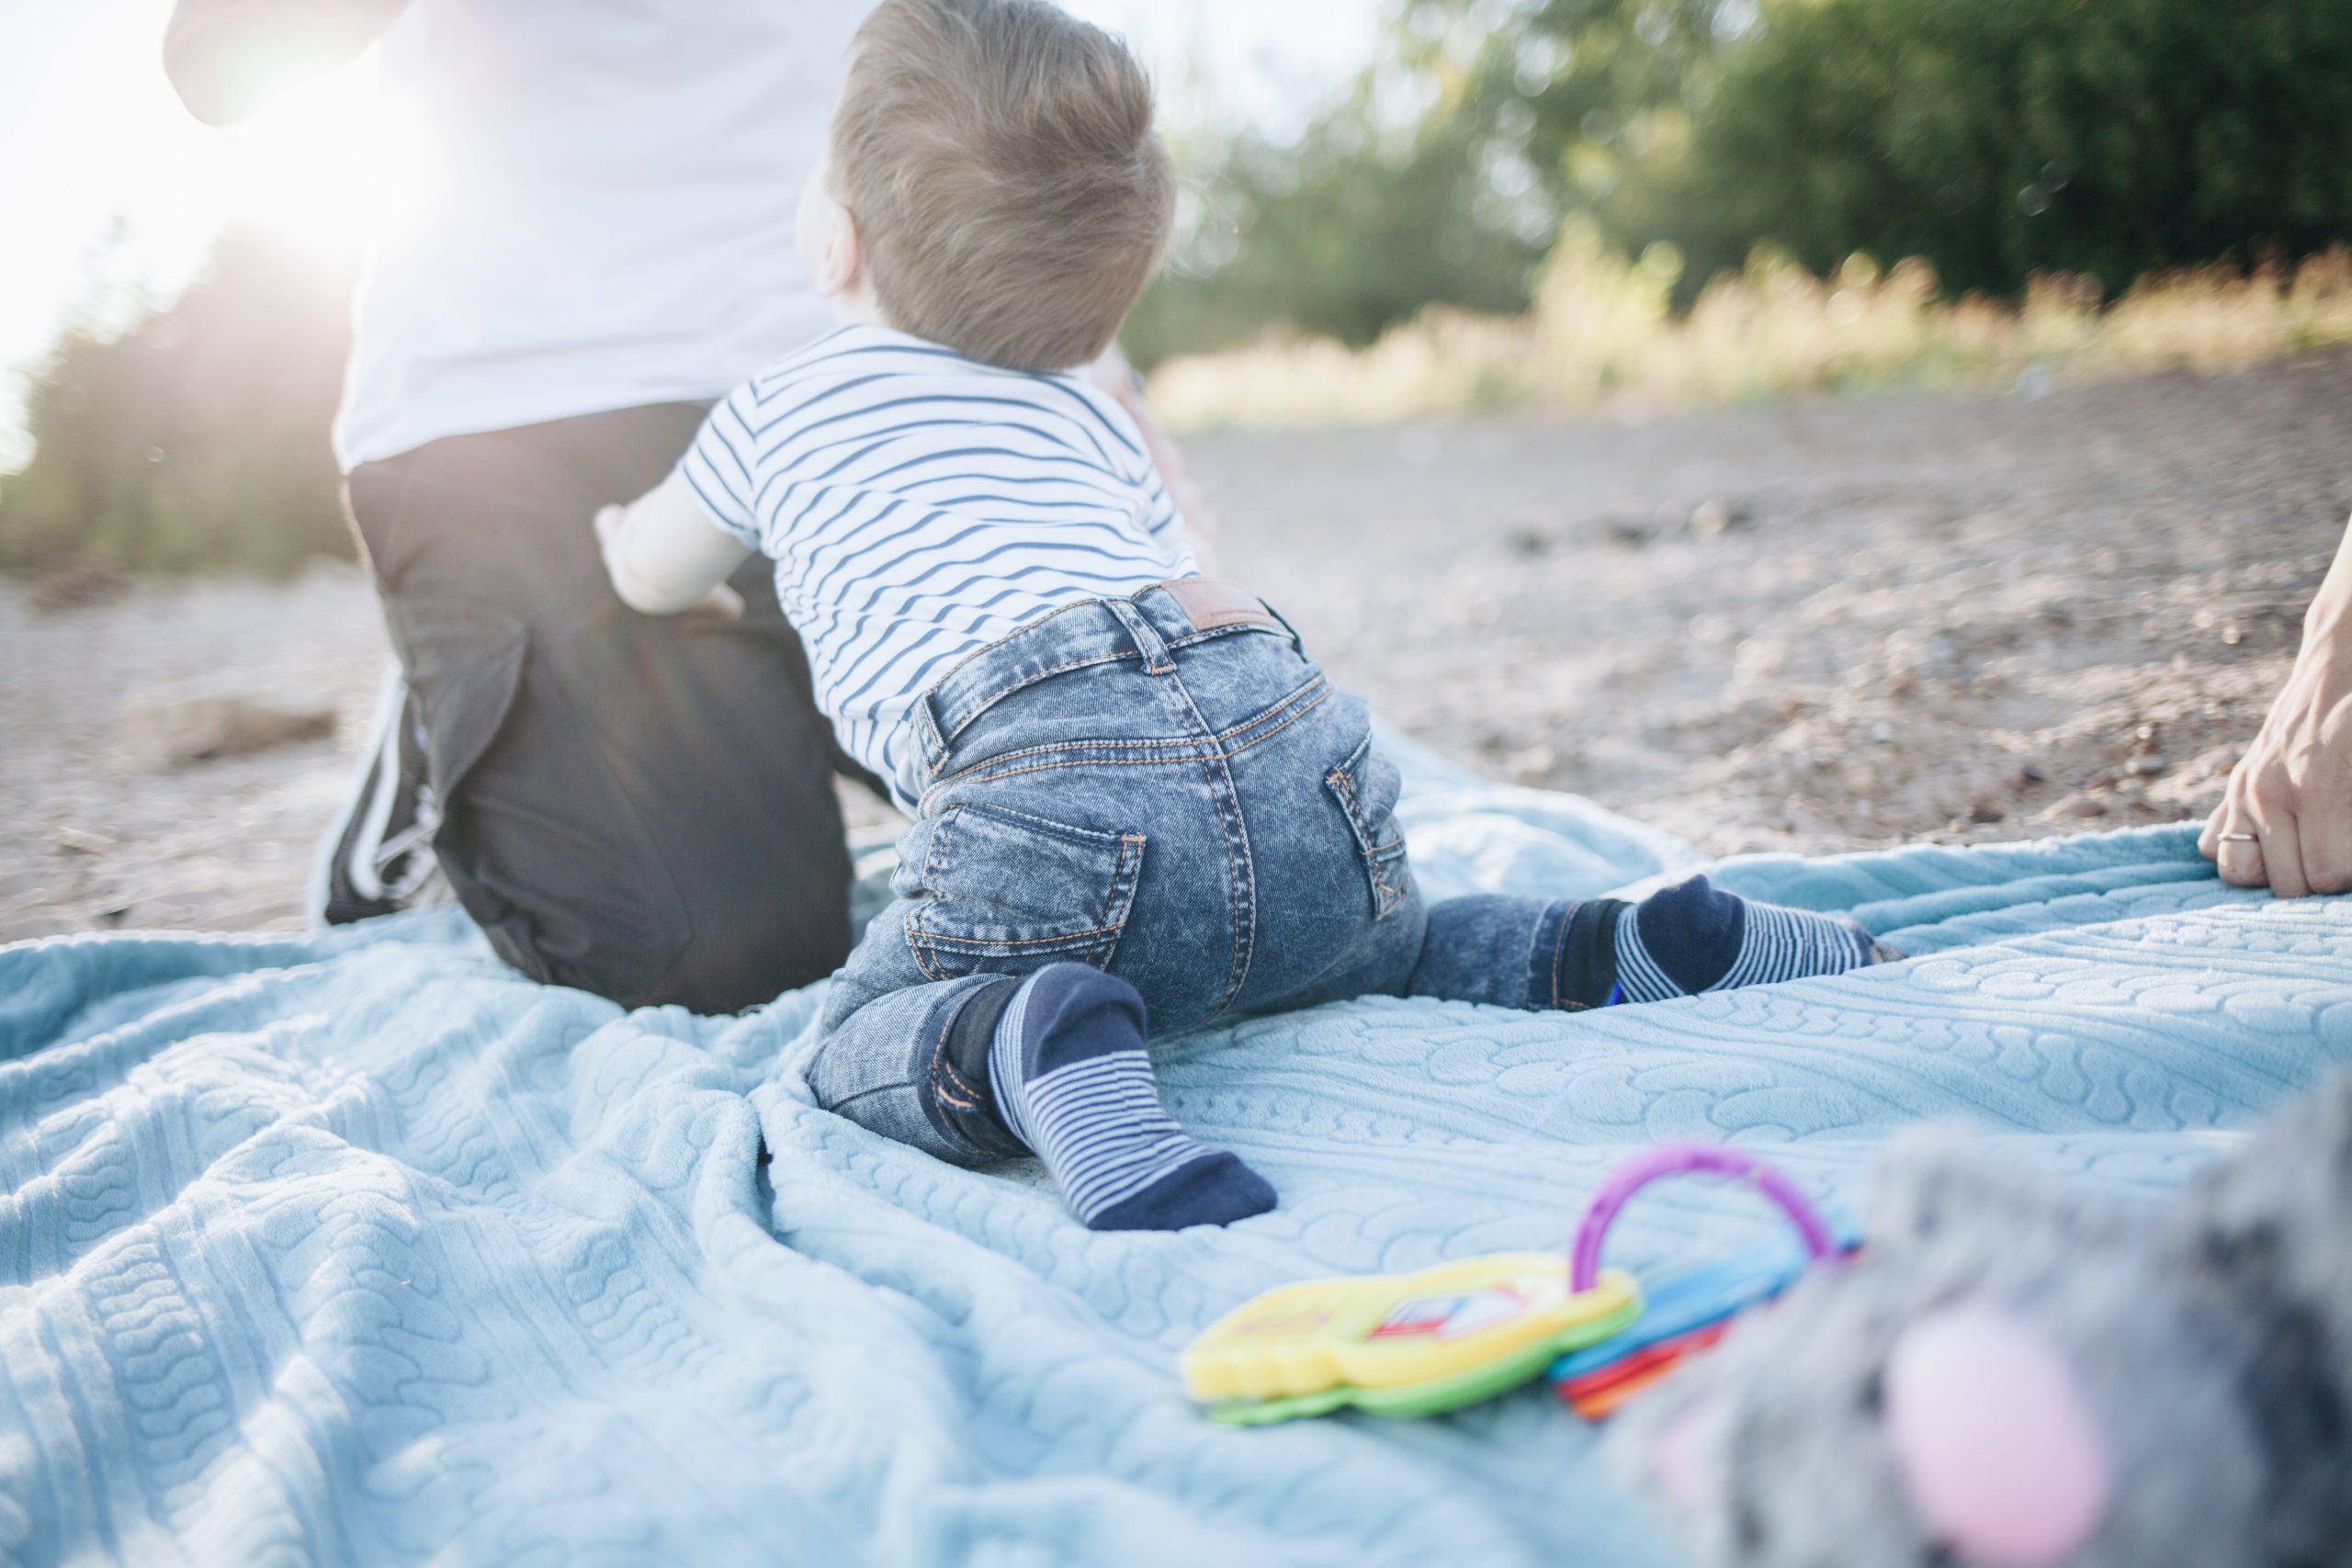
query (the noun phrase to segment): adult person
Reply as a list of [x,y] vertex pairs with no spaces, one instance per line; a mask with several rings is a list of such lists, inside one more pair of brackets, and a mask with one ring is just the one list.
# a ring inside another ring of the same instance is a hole
[[830,325],[794,260],[795,199],[820,152],[843,50],[868,6],[844,0],[178,0],[164,40],[166,71],[187,107],[207,123],[232,124],[298,83],[377,49],[379,79],[423,136],[421,189],[384,212],[363,274],[335,447],[402,674],[389,684],[360,785],[323,847],[313,914],[338,922],[397,908],[434,863],[501,954],[526,974],[636,1004],[732,1011],[830,973],[849,952],[848,859],[832,779],[839,756],[809,696],[806,658],[757,562],[738,576],[741,615],[655,620],[629,614],[610,592],[592,531],[600,506],[632,500],[664,478],[712,401]]
[[2279,897],[2352,891],[2352,525],[2348,525],[2334,561],[2305,616],[2303,637],[2294,666],[2247,753],[2232,773],[2224,800],[2204,827],[2199,846],[2225,881],[2243,886],[2267,886]]

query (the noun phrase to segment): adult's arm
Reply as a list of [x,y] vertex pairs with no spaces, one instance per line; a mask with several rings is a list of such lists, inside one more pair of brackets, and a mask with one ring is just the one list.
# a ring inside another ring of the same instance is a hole
[[197,118],[213,126],[227,126],[246,118],[305,79],[328,72],[357,56],[384,31],[407,0],[177,0],[166,28],[163,51],[165,72],[185,106]]
[[2268,886],[2280,897],[2352,890],[2352,525],[2348,525],[2335,558],[2306,615],[2302,642],[2290,678],[2273,703],[2251,749],[2233,772],[2225,797],[2204,828],[2199,846],[2228,883]]

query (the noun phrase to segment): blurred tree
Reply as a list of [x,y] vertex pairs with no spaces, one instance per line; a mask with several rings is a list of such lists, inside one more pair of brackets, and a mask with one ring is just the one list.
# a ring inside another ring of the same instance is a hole
[[1137,362],[1252,340],[1274,323],[1360,344],[1432,302],[1498,313],[1523,310],[1564,219],[1580,212],[1620,246],[1636,246],[1676,227],[1658,193],[1679,199],[1690,105],[1712,90],[1721,48],[1752,24],[1755,0],[1396,0],[1385,46],[1347,99],[1316,120],[1296,142],[1241,139],[1221,148],[1195,149],[1188,162],[1204,170],[1198,212],[1125,339]]
[[1818,272],[1857,251],[1930,259],[1949,289],[2014,293],[2035,270],[2091,274],[2112,292],[2155,267],[2313,253],[2352,234],[2352,4],[2334,0],[1767,0],[1758,34],[1728,60],[1720,87],[1698,119],[1684,186],[1675,197],[1694,265],[1709,271],[1769,239]]
[[1273,322],[1360,345],[1433,300],[1489,312],[1511,312],[1526,304],[1530,276],[1544,252],[1543,239],[1487,220],[1470,126],[1441,120],[1380,136],[1359,112],[1323,118],[1293,146],[1242,140],[1224,150],[1200,211],[1122,336],[1130,355],[1146,367],[1171,353],[1198,351],[1250,341]]
[[1137,358],[1249,340],[1277,324],[1362,344],[1430,302],[1507,311],[1523,307],[1552,239],[1573,216],[1627,254],[1667,241],[1680,252],[1679,302],[1767,244],[1825,276],[1853,253],[1928,259],[1949,289],[2016,293],[2037,269],[2089,273],[2112,290],[2164,265],[2310,254],[2352,235],[2352,0],[1396,0],[1389,42],[1355,92],[1291,147],[1241,141],[1210,162],[1200,219],[1136,323]]
[[203,276],[169,306],[143,313],[119,333],[80,326],[66,329],[35,374],[26,413],[35,454],[21,473],[0,477],[0,569],[28,570],[87,560],[147,571],[227,568],[288,573],[314,555],[351,556],[329,439],[346,342],[347,278],[328,277],[250,236],[230,234],[217,243]]

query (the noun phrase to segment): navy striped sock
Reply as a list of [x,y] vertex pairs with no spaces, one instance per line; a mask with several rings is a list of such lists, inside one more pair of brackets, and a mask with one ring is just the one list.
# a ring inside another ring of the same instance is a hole
[[1703,875],[1652,895],[1617,919],[1615,930],[1617,976],[1624,1001],[1639,1002],[1848,970],[1895,957],[1850,921],[1836,917],[1750,901],[1712,887]]
[[1222,1224],[1271,1210],[1276,1199],[1272,1188],[1233,1155],[1206,1148],[1188,1136],[1163,1111],[1146,1045],[1141,998],[1125,983],[1083,964],[1062,962],[1037,971],[1022,983],[998,1021],[989,1056],[997,1109],[1009,1130],[1043,1160],[1084,1224],[1094,1230],[1172,1230],[1196,1224]]

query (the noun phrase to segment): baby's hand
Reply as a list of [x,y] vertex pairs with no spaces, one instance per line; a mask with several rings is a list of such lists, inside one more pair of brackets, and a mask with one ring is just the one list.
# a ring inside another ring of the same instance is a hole
[[706,596],[683,613],[687,615],[707,616],[726,621],[736,621],[742,618],[746,606],[741,595],[729,585],[722,583],[712,588]]
[[612,563],[613,551],[627,515],[627,507],[617,504],[607,504],[594,513],[594,525],[600,549],[609,573]]

